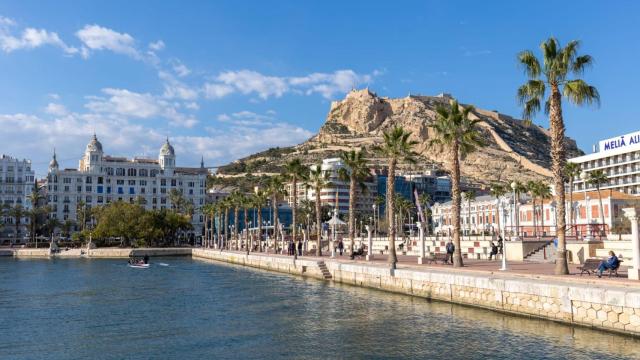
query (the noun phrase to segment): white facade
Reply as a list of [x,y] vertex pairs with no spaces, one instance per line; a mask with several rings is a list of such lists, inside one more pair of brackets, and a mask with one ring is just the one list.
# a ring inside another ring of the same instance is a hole
[[[21,206],[26,210],[31,209],[32,205],[28,197],[32,192],[34,188],[35,173],[31,168],[31,161],[25,159],[21,160],[3,154],[0,158],[0,204],[9,207]],[[5,225],[0,234],[0,238],[11,238],[15,237],[15,226],[12,226],[16,220],[6,215],[3,219],[0,219]],[[20,219],[19,238],[24,237],[27,233],[26,226],[29,222],[28,216]]]
[[131,159],[104,155],[102,145],[94,134],[77,169],[59,169],[55,153],[49,167],[47,182],[47,202],[52,210],[51,217],[55,217],[61,222],[68,220],[76,221],[76,211],[79,203],[83,202],[90,207],[100,206],[119,200],[134,203],[142,203],[146,209],[171,209],[169,193],[174,189],[180,191],[186,200],[193,204],[195,211],[192,221],[196,235],[201,233],[204,219],[200,209],[205,203],[205,191],[207,171],[202,162],[200,168],[188,168],[176,167],[176,158],[174,150],[168,140],[161,148],[158,159],[142,158],[138,157]]
[[[599,142],[598,152],[570,159],[569,161],[580,165],[583,172],[589,172],[595,170],[601,170],[608,176],[609,180],[608,184],[601,185],[601,189],[606,190],[611,189],[634,195],[640,195],[640,132],[636,132],[614,138],[603,140]],[[582,192],[589,190],[593,190],[595,186],[587,184],[579,178],[574,181],[575,191]]]

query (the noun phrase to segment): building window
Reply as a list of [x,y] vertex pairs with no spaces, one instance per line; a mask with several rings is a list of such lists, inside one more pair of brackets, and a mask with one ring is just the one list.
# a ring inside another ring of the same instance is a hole
[[110,194],[111,192],[111,186],[107,186],[106,191],[107,194]]
[[117,185],[124,185],[124,180],[120,179],[119,179],[116,181]]
[[98,177],[97,182],[98,180],[98,184],[103,184],[103,177]]
[[141,177],[146,177],[148,176],[148,172],[147,169],[141,169],[138,171],[138,175]]
[[116,176],[124,176],[125,174],[125,169],[123,168],[117,168],[116,171]]
[[124,192],[123,193],[123,188],[122,187],[118,187],[118,194],[123,194]]
[[132,187],[130,187],[129,190],[129,194],[135,194],[135,189]]
[[127,171],[127,175],[130,176],[136,176],[136,169],[134,168],[129,168]]
[[91,184],[92,182],[92,177],[88,176],[86,178],[86,184]]
[[103,186],[97,186],[97,193],[103,193]]
[[171,186],[174,186],[175,188],[176,184],[176,179],[171,179]]

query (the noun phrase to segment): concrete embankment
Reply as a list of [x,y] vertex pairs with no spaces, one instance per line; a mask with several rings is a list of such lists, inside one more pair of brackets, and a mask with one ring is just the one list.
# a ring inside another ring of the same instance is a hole
[[192,254],[194,258],[203,258],[268,270],[322,279],[398,293],[461,304],[524,316],[540,318],[575,325],[585,326],[640,337],[640,287],[589,284],[556,278],[474,272],[451,269],[443,270],[424,268],[404,268],[392,270],[384,266],[364,263],[347,263],[326,259],[319,263],[316,259],[302,257],[297,260],[287,257],[222,252],[215,250],[193,249]]
[[164,256],[190,256],[192,248],[138,248],[134,249],[130,248],[100,248],[92,249],[87,252],[86,249],[60,249],[60,251],[50,255],[48,248],[32,249],[26,248],[24,249],[3,249],[0,253],[0,255],[14,256],[20,258],[52,257],[61,258],[77,258],[81,257],[98,258],[127,258],[131,255],[138,256],[143,256],[147,255],[151,257]]

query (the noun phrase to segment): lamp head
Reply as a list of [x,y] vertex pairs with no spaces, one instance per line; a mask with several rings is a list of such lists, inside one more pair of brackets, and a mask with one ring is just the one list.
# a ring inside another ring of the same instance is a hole
[[580,173],[580,179],[584,181],[585,180],[589,177],[588,176],[587,172],[584,171]]
[[515,181],[511,183],[510,186],[512,189],[513,190],[515,190],[517,188],[517,184]]

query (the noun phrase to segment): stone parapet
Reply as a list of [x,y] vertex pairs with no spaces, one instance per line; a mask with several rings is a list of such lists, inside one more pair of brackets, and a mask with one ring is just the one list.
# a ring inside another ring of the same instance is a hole
[[[468,271],[402,268],[393,270],[383,266],[359,263],[347,263],[326,259],[325,263],[332,276],[332,281],[432,299],[468,305],[502,312],[584,326],[640,337],[640,286],[595,285],[550,277],[483,273]],[[215,250],[193,249],[192,254],[194,258],[202,258],[286,273],[323,279],[316,260],[302,257],[296,260],[289,257],[262,255],[251,255]]]

